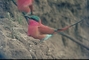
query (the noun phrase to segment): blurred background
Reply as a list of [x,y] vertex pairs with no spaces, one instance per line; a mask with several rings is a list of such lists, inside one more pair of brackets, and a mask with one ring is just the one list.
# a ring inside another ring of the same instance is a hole
[[[44,24],[53,28],[62,28],[66,26],[68,26],[77,22],[83,19],[83,21],[79,23],[74,26],[63,32],[62,33],[64,34],[57,33],[59,34],[56,34],[52,37],[43,43],[37,44],[40,41],[31,37],[27,36],[27,28],[28,26],[26,20],[23,15],[17,8],[17,7],[14,3],[17,3],[16,2],[16,0],[5,0],[0,0],[0,49],[1,53],[0,58],[7,59],[88,59],[89,57],[89,19],[88,21],[89,17],[89,0],[34,0],[34,9],[33,13],[41,18],[43,24]],[[15,2],[13,3],[13,1]]]

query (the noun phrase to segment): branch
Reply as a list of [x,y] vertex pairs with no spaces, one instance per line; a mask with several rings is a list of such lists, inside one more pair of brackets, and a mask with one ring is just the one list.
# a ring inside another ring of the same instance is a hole
[[79,40],[75,39],[68,35],[62,32],[59,32],[59,34],[68,38],[79,45],[87,49],[88,51],[89,49],[89,47],[81,43]]
[[69,26],[71,27],[78,24],[79,23],[85,20],[86,17],[83,18],[79,21]]
[[13,0],[11,1],[17,6],[16,2]]

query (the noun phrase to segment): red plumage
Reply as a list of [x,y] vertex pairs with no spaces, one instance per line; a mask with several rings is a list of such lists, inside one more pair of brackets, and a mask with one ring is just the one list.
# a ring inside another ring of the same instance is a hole
[[[18,8],[21,12],[24,12],[29,13],[32,9],[33,11],[33,6],[32,5],[34,0],[17,0],[17,4]],[[30,8],[31,8],[31,9],[30,10]]]

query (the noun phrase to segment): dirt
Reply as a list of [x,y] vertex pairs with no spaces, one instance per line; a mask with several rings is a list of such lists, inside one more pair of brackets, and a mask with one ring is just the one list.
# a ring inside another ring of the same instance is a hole
[[[78,43],[74,42],[70,39],[66,37],[59,34],[56,34],[52,37],[46,41],[42,43],[39,43],[39,40],[31,37],[27,36],[27,23],[24,17],[20,11],[18,11],[17,6],[16,7],[12,1],[13,0],[0,0],[0,54],[1,54],[0,58],[13,59],[88,59],[89,54],[89,50],[88,50],[82,46],[81,47]],[[87,0],[35,0],[34,5],[34,14],[40,16],[42,20],[42,23],[53,28],[62,28],[69,25],[77,22],[82,19],[82,18],[87,16],[88,17],[88,13],[87,9],[88,5]],[[74,38],[83,44],[88,47],[89,45],[89,36],[88,34],[89,30],[88,28],[89,26],[85,23],[88,22],[88,19],[87,17],[84,21],[78,24],[77,25],[70,28],[66,31],[62,32],[70,36],[72,37],[70,38]]]

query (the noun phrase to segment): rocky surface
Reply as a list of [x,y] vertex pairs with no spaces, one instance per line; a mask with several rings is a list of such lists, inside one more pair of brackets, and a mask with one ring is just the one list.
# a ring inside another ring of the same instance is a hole
[[[66,37],[59,34],[55,34],[54,36],[43,43],[38,44],[39,40],[35,39],[31,37],[27,36],[27,23],[21,12],[19,12],[17,8],[12,1],[13,0],[0,0],[0,47],[1,55],[4,55],[4,58],[17,59],[88,59],[89,54],[89,50],[85,49],[84,47],[79,45],[79,44],[74,42],[70,39]],[[79,20],[83,18],[83,17],[88,17],[88,1],[86,0],[35,0],[34,5],[34,14],[35,14],[41,17],[43,24],[47,25],[54,28],[62,28],[69,25],[79,21]],[[70,36],[72,37],[70,38],[75,38],[75,39],[83,44],[88,47],[89,45],[89,37],[88,33],[89,31],[88,24],[85,23],[88,22],[88,18],[86,18],[84,21],[79,24],[70,28],[66,31],[63,32]]]

